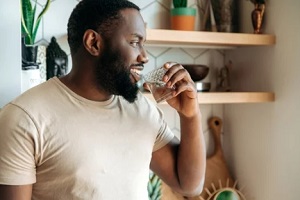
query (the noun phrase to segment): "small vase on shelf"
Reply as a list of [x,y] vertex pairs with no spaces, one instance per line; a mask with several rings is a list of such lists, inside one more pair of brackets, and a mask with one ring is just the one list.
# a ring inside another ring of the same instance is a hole
[[262,26],[264,17],[265,5],[264,3],[255,3],[254,6],[255,4],[255,9],[253,10],[251,14],[252,24],[254,29],[254,33],[257,34],[261,34],[262,32]]

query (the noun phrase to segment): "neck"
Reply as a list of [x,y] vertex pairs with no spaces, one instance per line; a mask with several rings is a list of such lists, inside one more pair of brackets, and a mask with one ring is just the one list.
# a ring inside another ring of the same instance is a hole
[[96,82],[93,68],[95,65],[86,61],[84,62],[79,61],[81,60],[72,60],[72,63],[75,63],[72,68],[71,72],[65,76],[60,78],[60,81],[64,84],[70,89],[77,94],[87,99],[94,101],[105,101],[111,98],[112,95],[108,93],[104,90],[98,87],[97,86]]

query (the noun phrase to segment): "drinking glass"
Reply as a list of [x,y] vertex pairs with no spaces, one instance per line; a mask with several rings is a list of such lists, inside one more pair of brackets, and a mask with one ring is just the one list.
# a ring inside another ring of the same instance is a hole
[[162,66],[151,71],[146,74],[141,76],[141,80],[143,84],[145,84],[147,89],[151,92],[154,98],[157,103],[160,103],[169,99],[173,97],[173,94],[172,94],[175,89],[175,87],[171,88],[167,87],[165,82],[162,80],[167,70],[164,66]]

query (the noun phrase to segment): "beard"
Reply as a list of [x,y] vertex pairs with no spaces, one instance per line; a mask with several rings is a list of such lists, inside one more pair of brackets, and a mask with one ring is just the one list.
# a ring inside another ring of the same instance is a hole
[[105,47],[101,56],[99,60],[98,65],[95,70],[96,72],[96,79],[98,88],[102,89],[111,94],[118,95],[122,96],[125,99],[130,103],[132,103],[137,99],[138,87],[136,84],[131,82],[130,75],[130,71],[129,66],[127,66],[123,60],[120,55],[121,55],[119,51],[113,51]]

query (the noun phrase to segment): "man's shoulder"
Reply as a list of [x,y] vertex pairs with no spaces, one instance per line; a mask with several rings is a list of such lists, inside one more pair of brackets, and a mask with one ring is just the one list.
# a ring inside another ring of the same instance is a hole
[[49,80],[38,85],[26,91],[19,96],[15,99],[10,102],[10,104],[12,104],[16,105],[20,107],[34,107],[43,104],[46,106],[48,106],[44,104],[49,101],[53,96],[57,95],[58,91],[59,91],[58,87],[53,79],[49,79]]

